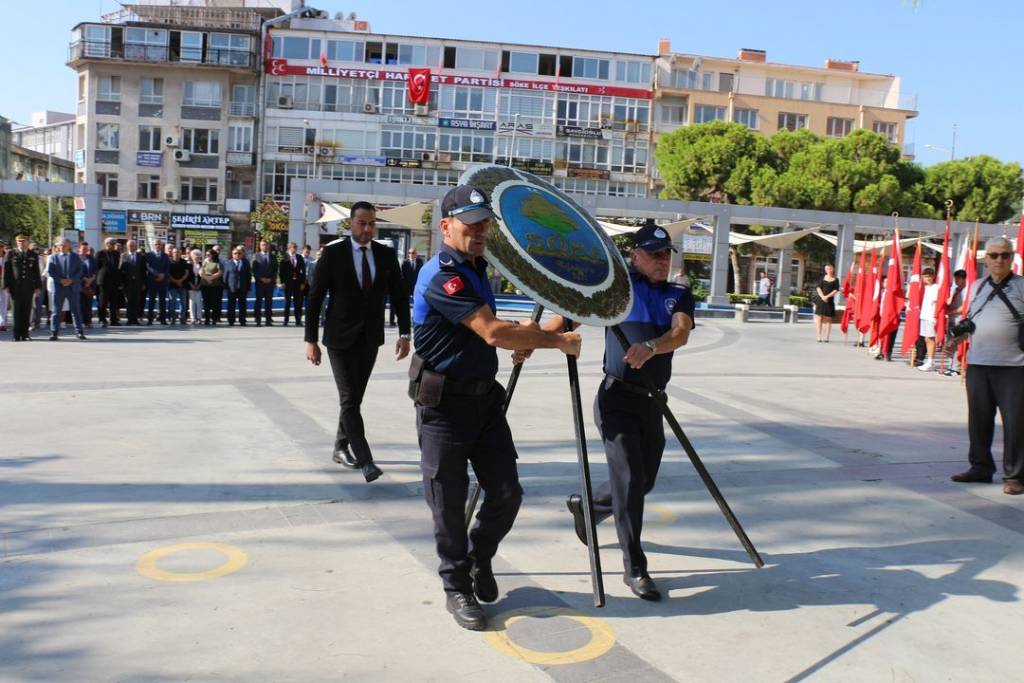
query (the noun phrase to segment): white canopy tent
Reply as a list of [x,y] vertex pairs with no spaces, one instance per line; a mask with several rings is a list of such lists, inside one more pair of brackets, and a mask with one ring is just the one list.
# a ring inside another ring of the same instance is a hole
[[426,202],[415,202],[410,204],[380,211],[377,214],[378,219],[394,224],[415,230],[428,229],[423,226],[422,219],[425,211],[432,208],[432,203]]

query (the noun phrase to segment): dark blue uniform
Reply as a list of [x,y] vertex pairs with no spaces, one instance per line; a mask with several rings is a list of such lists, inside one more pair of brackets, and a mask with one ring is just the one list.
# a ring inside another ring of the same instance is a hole
[[[481,257],[475,265],[444,244],[438,254],[426,263],[419,274],[414,293],[413,322],[415,352],[423,361],[423,368],[445,376],[444,390],[440,402],[431,408],[416,402],[417,423],[425,497],[432,513],[437,552],[441,560],[439,571],[446,592],[473,593],[470,570],[474,564],[488,567],[501,539],[509,533],[523,497],[516,466],[517,456],[503,409],[505,390],[495,380],[498,365],[497,351],[461,322],[484,304],[496,311],[494,296],[486,276],[486,264]],[[464,517],[468,488],[467,462],[471,463],[484,495],[473,530],[467,536]]]
[[[595,418],[605,447],[610,479],[595,489],[593,496],[594,509],[597,521],[613,516],[627,574],[634,576],[647,572],[647,562],[640,543],[645,494],[653,489],[665,446],[663,418],[656,402],[646,391],[638,371],[627,366],[623,360],[625,353],[610,329],[606,333],[604,364],[605,380],[600,386],[595,403]],[[685,313],[693,320],[694,302],[690,289],[670,283],[652,284],[640,275],[632,273],[634,301],[631,311],[620,327],[630,343],[639,343],[659,337],[670,330],[674,313]],[[671,376],[672,354],[657,354],[645,363],[643,370],[659,389],[664,389]]]

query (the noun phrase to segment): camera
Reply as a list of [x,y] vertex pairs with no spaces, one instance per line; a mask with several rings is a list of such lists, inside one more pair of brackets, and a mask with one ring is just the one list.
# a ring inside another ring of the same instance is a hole
[[952,336],[958,338],[966,336],[975,333],[976,326],[972,319],[967,318],[960,321],[953,325],[950,329]]

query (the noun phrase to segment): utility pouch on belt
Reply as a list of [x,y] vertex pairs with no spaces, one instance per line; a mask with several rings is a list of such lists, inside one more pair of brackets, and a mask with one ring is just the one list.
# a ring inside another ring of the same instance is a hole
[[415,402],[427,407],[435,407],[440,404],[444,390],[445,376],[425,368],[423,358],[414,354],[409,371],[410,382],[409,387],[409,396]]

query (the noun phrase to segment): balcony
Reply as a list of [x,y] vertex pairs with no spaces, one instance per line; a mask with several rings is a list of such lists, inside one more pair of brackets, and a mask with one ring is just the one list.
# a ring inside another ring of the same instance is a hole
[[255,117],[255,106],[254,102],[238,102],[232,101],[229,105],[229,115],[233,116],[250,117]]
[[258,62],[256,52],[249,50],[208,48],[204,51],[187,48],[178,48],[173,50],[167,46],[136,44],[117,45],[104,41],[77,40],[69,45],[67,65],[74,66],[81,60],[90,59],[131,62],[154,63],[179,63],[185,65],[215,66],[223,68],[254,70]]

